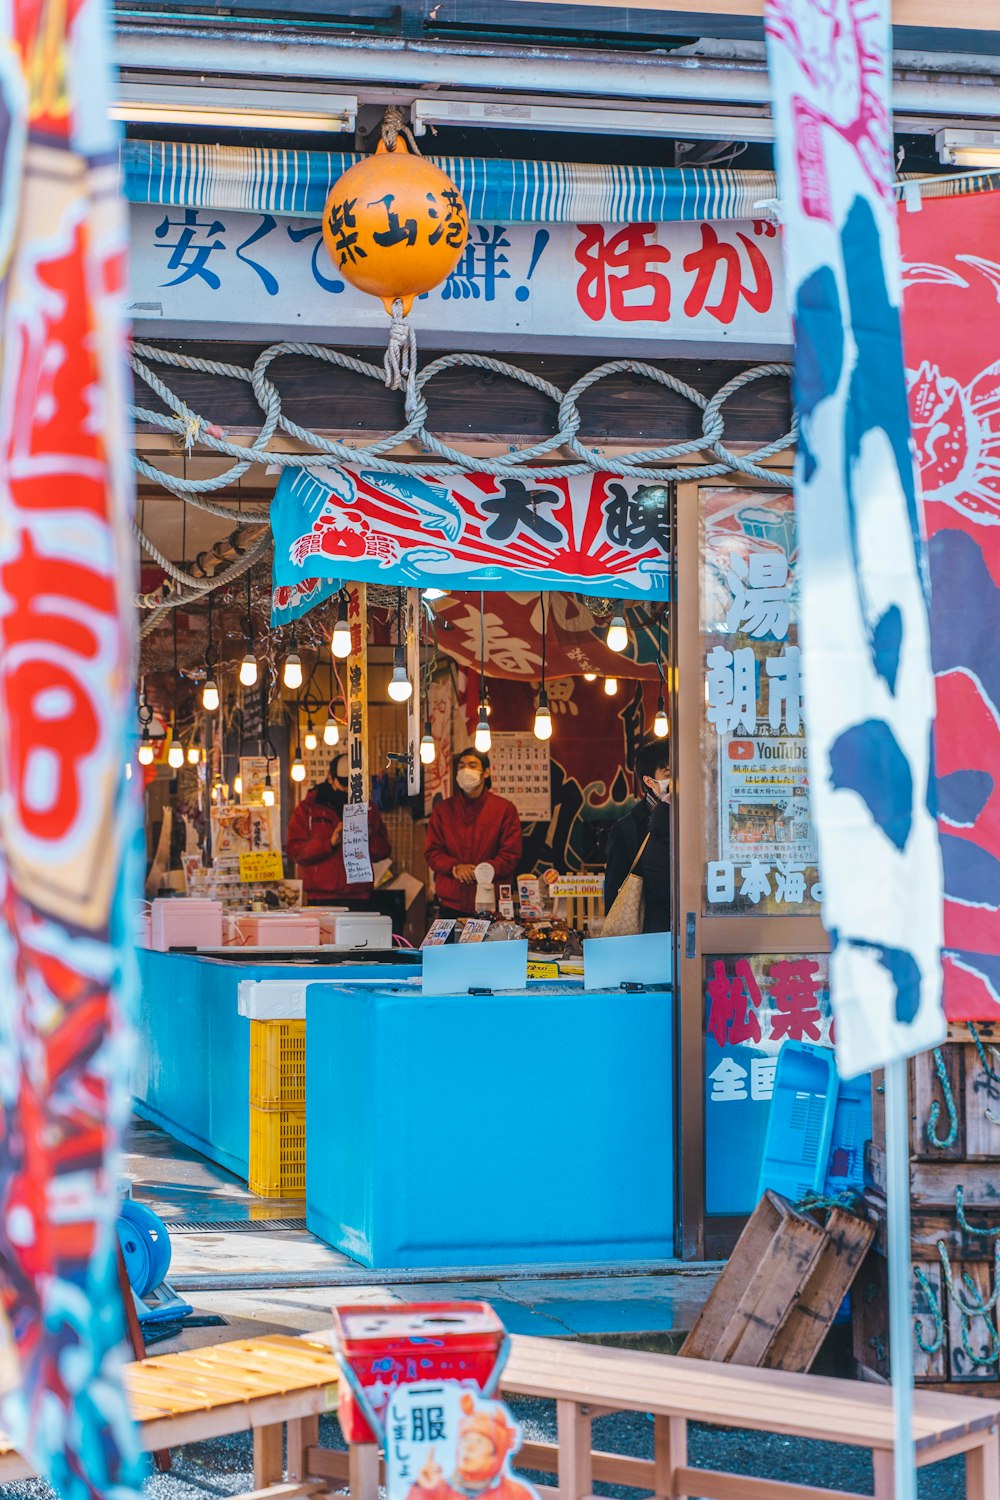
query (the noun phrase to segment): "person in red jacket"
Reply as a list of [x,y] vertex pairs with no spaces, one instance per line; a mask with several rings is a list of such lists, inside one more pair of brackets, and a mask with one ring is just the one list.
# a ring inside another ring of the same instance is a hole
[[489,757],[470,747],[459,756],[456,769],[457,792],[437,804],[430,817],[425,852],[428,865],[434,872],[442,917],[462,917],[475,913],[477,888],[476,867],[481,863],[492,864],[495,883],[510,883],[517,870],[522,850],[522,831],[517,811],[512,803],[488,790]]
[[[312,904],[331,904],[342,898],[368,898],[374,889],[370,883],[348,884],[342,849],[343,824],[342,817],[347,800],[347,756],[343,755],[330,762],[327,779],[312,788],[293,811],[289,821],[286,843],[288,856],[301,867],[305,899]],[[368,817],[370,858],[374,862],[391,857],[391,846],[383,821],[377,809],[370,805]]]

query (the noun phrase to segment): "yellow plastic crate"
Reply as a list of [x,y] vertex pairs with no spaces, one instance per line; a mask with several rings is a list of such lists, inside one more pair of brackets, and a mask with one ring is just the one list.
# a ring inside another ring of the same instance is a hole
[[251,1040],[250,1057],[250,1105],[254,1108],[296,1110],[305,1107],[306,1032],[304,1020],[250,1021]]
[[248,1184],[250,1191],[261,1198],[305,1198],[306,1144],[306,1117],[304,1111],[268,1110],[250,1107],[250,1142]]

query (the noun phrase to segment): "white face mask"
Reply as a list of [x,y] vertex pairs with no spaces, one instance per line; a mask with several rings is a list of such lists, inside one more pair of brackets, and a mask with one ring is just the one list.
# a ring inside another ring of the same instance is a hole
[[668,799],[670,786],[670,780],[668,776],[661,778],[649,778],[654,784],[656,792],[661,801]]
[[481,769],[470,767],[461,767],[458,771],[456,780],[459,786],[465,792],[475,791],[481,784],[483,777]]

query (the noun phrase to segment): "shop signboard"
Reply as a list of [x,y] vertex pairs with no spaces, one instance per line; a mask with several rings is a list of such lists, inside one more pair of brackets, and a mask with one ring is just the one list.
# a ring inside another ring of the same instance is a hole
[[386,1489],[388,1500],[466,1500],[471,1495],[486,1500],[538,1500],[537,1490],[512,1472],[511,1459],[521,1446],[521,1430],[503,1403],[486,1398],[459,1381],[424,1382],[398,1385],[390,1397],[385,1423]]
[[[439,287],[416,300],[412,316],[419,344],[500,350],[613,348],[618,355],[659,345],[665,336],[692,351],[726,344],[733,352],[784,352],[790,344],[778,235],[773,221],[762,220],[608,224],[471,224],[468,244],[454,273]],[[335,342],[384,344],[387,318],[380,302],[343,282],[323,248],[320,222],[225,210],[137,205],[131,209],[131,315],[141,336],[188,334],[205,338],[221,326],[238,327],[244,337],[276,340],[290,337]]]
[[706,863],[703,892],[704,915],[817,913],[821,894],[816,845],[809,810],[809,775],[798,640],[797,543],[792,494],[719,487],[701,490],[702,631],[705,675],[703,745],[705,765]]
[[276,880],[282,880],[284,876],[282,853],[277,850],[257,850],[249,852],[241,852],[239,856],[239,879],[243,883]]
[[779,1049],[788,1039],[832,1048],[835,1034],[829,999],[829,955],[816,953],[707,957],[705,963],[706,1032],[705,1043],[705,1213],[712,1215],[748,1215],[756,1205],[758,1178],[763,1154]]

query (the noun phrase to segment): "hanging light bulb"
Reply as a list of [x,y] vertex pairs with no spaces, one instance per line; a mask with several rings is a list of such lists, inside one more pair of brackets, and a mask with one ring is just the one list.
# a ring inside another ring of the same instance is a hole
[[597,677],[597,673],[593,672],[588,672],[583,674],[585,682],[591,682],[595,681]]
[[339,659],[346,659],[351,653],[351,631],[347,616],[347,601],[345,595],[341,592],[338,607],[338,613],[331,637],[331,651],[333,656]]
[[202,692],[202,705],[205,711],[211,713],[219,709],[220,701],[220,696],[218,687],[214,679],[210,676],[204,684]]
[[661,686],[653,723],[653,733],[658,738],[666,738],[669,734],[669,721],[666,711],[663,690]]
[[422,591],[422,598],[428,602],[434,602],[446,596],[447,591],[434,587],[428,587]]
[[419,744],[419,758],[422,764],[427,765],[433,764],[436,759],[436,745],[431,730],[430,720],[426,719],[424,725],[423,734]]
[[137,756],[139,763],[145,766],[152,764],[154,760],[154,748],[147,723],[143,725]]
[[189,745],[186,753],[186,757],[189,764],[193,766],[198,764],[201,756],[201,752],[199,747],[193,740]]
[[607,696],[615,696],[618,691],[618,679],[614,677],[606,677],[604,684],[604,691]]
[[290,768],[290,775],[292,780],[298,783],[304,781],[306,775],[306,771],[301,754],[301,748],[297,745],[295,755]]
[[474,737],[474,746],[477,751],[486,754],[491,750],[492,740],[490,725],[484,707],[477,725]]
[[306,751],[315,751],[318,746],[318,738],[310,717],[307,721],[307,730],[304,739],[304,743]]
[[247,653],[242,659],[239,671],[239,682],[246,687],[253,687],[258,681],[258,663],[253,653]]
[[413,686],[408,677],[406,666],[406,653],[403,645],[399,644],[394,648],[393,665],[393,671],[387,690],[390,697],[393,701],[401,703],[409,700],[413,691]]
[[243,786],[242,777],[238,772],[233,781],[233,793],[238,798],[242,798]]
[[181,744],[177,741],[173,741],[170,746],[167,758],[168,764],[171,768],[176,770],[183,766],[185,758],[184,750]]
[[620,614],[616,614],[609,625],[606,637],[606,643],[609,649],[617,653],[625,651],[629,643],[629,633],[624,617]]
[[540,691],[533,727],[534,736],[541,741],[549,740],[552,735],[552,722],[547,692],[543,687]]
[[323,730],[323,741],[326,746],[334,746],[339,742],[340,734],[339,728],[331,711],[328,715],[326,723]]
[[269,769],[265,773],[265,780],[261,795],[263,805],[267,807],[273,807],[275,804],[275,793],[273,787]]
[[294,650],[285,657],[283,669],[283,685],[290,690],[297,690],[302,686],[303,680],[302,664],[299,655]]

